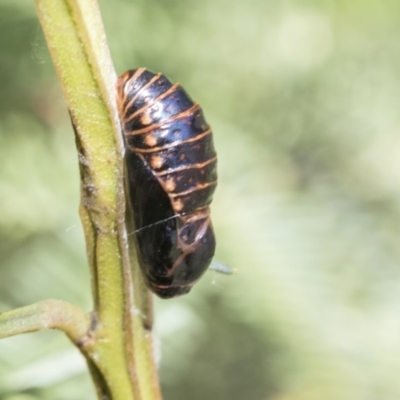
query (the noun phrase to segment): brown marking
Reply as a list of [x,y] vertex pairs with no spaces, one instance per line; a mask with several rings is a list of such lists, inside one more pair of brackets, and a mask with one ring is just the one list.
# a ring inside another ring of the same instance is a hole
[[152,121],[151,116],[150,114],[143,114],[140,119],[141,124],[144,125],[150,125]]
[[135,80],[147,70],[144,68],[138,68],[133,75],[131,70],[127,71],[117,79],[116,85],[117,97],[117,104],[121,119],[123,118],[124,110],[123,106],[127,99],[129,92],[126,88],[128,83]]
[[173,178],[168,178],[164,183],[165,190],[168,192],[171,192],[175,190],[176,186],[176,184]]
[[[202,219],[208,218],[210,215],[210,209],[209,205],[205,205],[207,206],[200,207],[198,208],[193,212],[187,215],[182,215],[179,217],[181,220],[183,225],[190,224]],[[178,230],[178,232],[182,232],[180,231],[185,227],[181,226],[183,227]]]
[[186,191],[180,192],[181,193],[170,194],[170,197],[177,197],[184,196],[191,193],[196,191],[201,190],[210,186],[218,184],[216,179],[215,181],[209,182],[203,184],[199,184],[192,188]]
[[181,199],[176,199],[178,200],[172,199],[172,204],[174,211],[179,212],[184,208],[184,205]]
[[[210,211],[208,205],[199,209],[187,216],[179,216],[182,220],[183,224],[192,223],[198,220],[205,219],[204,223],[200,226],[196,233],[195,240],[191,244],[187,244],[182,240],[181,236],[181,232],[183,228],[179,229],[178,234],[178,248],[183,252],[175,261],[171,268],[167,274],[168,277],[173,275],[176,268],[187,256],[189,254],[196,250],[199,243],[206,232],[211,222],[209,216]],[[170,285],[162,285],[158,284],[154,287],[161,288],[170,288]],[[191,286],[196,282],[194,282],[189,285]],[[177,210],[174,206],[174,210],[177,211]]]
[[75,342],[75,343],[80,349],[84,349],[85,347],[92,346],[95,341],[95,331],[97,327],[98,323],[98,317],[95,312],[90,313],[90,326],[88,330],[85,335]]
[[[207,136],[211,134],[211,129],[208,129],[208,130],[192,138],[191,138],[184,140],[178,140],[174,142],[167,145],[158,147],[154,147],[150,149],[145,149],[134,147],[132,147],[133,151],[136,151],[142,153],[149,153],[162,151],[171,148],[175,147],[179,145],[193,142],[198,141]],[[183,160],[184,158],[183,153],[180,159]]]
[[[123,116],[124,114],[124,117],[128,110],[138,98],[144,90],[148,88],[148,87],[162,76],[159,72],[157,75],[156,75],[147,82],[135,95],[129,102],[130,103],[126,104],[123,110]],[[138,76],[135,76],[134,79],[136,80]]]
[[193,164],[185,166],[178,167],[173,169],[169,169],[166,171],[165,171],[160,172],[156,175],[161,176],[169,174],[173,174],[173,173],[191,169],[198,169],[203,168],[203,167],[216,161],[217,160],[217,156],[216,156],[202,163]]
[[149,108],[160,100],[166,97],[170,94],[177,90],[180,86],[178,83],[174,83],[168,90],[161,94],[150,102],[145,105],[144,106],[133,113],[127,118],[125,118],[124,122],[126,123],[131,121],[133,119],[138,115],[145,111],[145,110]]
[[190,244],[188,244],[184,243],[182,239],[178,236],[178,247],[182,250],[182,254],[177,258],[172,267],[171,270],[173,272],[175,268],[179,265],[186,256],[192,252],[197,248],[198,243],[199,243],[206,232],[208,227],[210,223],[210,219],[208,218],[207,218],[197,231],[196,234],[195,240]]
[[207,205],[206,206],[200,207],[196,209],[196,210],[189,214],[180,216],[181,219],[184,225],[186,224],[190,224],[197,221],[201,219],[208,218],[210,215],[210,207],[211,206]]
[[[132,131],[124,131],[125,136],[133,136],[147,133],[150,131],[158,129],[165,125],[177,120],[185,118],[189,116],[199,109],[200,108],[199,104],[194,104],[191,108],[187,110],[175,115],[164,121],[147,127]],[[124,124],[128,120],[123,119]]]
[[[152,134],[148,134],[145,138],[144,141],[147,146],[151,147],[156,145],[157,143],[157,138],[156,136]],[[135,149],[134,151],[136,151]]]
[[151,157],[150,163],[152,167],[152,168],[157,169],[161,168],[164,162],[164,158],[161,156],[155,156]]

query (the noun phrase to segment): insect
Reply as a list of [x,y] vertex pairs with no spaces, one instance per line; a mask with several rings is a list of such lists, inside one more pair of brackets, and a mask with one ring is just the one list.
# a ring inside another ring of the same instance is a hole
[[127,182],[127,190],[133,212],[136,244],[140,267],[149,288],[160,297],[169,298],[188,293],[194,284],[207,269],[213,257],[216,244],[210,217],[210,205],[217,182],[217,156],[214,148],[211,129],[205,120],[200,106],[192,100],[180,85],[171,83],[164,75],[151,72],[143,68],[127,71],[118,78],[116,86],[118,108],[124,134],[126,150],[125,155]]

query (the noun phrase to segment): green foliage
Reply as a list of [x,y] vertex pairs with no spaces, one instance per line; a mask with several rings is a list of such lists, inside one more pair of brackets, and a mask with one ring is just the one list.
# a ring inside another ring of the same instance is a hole
[[[220,181],[211,212],[218,239],[217,259],[239,270],[232,278],[209,272],[188,297],[157,303],[157,328],[161,343],[161,375],[166,399],[244,400],[397,399],[400,395],[398,375],[400,347],[398,305],[400,301],[399,250],[399,119],[400,85],[397,78],[400,62],[398,5],[393,1],[248,1],[208,0],[200,1],[101,1],[110,48],[118,72],[140,65],[161,72],[182,83],[203,108],[213,126],[219,158]],[[0,157],[2,164],[0,171],[0,299],[1,311],[52,296],[89,308],[89,285],[82,233],[77,214],[79,181],[72,130],[31,1],[0,4]],[[42,333],[0,341],[0,398],[9,400],[85,398],[94,398],[84,367],[65,339],[55,333]],[[43,381],[36,381],[32,366],[43,372]],[[58,377],[47,372],[59,369]]]

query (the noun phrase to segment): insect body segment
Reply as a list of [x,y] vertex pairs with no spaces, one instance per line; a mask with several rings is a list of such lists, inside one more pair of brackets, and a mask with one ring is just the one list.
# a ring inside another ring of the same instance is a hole
[[189,292],[192,286],[206,270],[212,259],[215,249],[215,240],[211,224],[209,207],[217,182],[216,162],[217,158],[212,139],[212,130],[205,120],[200,106],[195,104],[179,84],[172,84],[165,76],[141,69],[127,71],[117,79],[117,101],[126,143],[126,167],[128,179],[128,190],[134,216],[135,227],[138,231],[136,237],[140,265],[150,289],[161,297],[168,298]]

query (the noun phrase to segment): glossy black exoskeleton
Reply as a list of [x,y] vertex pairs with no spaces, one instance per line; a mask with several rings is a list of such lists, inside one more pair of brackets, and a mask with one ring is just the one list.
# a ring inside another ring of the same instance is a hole
[[180,84],[173,84],[163,75],[153,73],[143,68],[125,72],[116,82],[118,107],[125,139],[126,151],[125,157],[129,197],[134,218],[135,235],[140,266],[150,289],[162,298],[169,298],[188,293],[193,285],[207,269],[213,257],[215,249],[215,239],[211,223],[209,206],[217,183],[216,162],[217,158],[212,139],[211,129],[205,120],[200,106],[192,101]]

